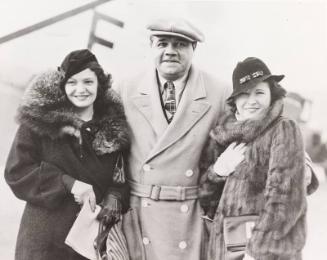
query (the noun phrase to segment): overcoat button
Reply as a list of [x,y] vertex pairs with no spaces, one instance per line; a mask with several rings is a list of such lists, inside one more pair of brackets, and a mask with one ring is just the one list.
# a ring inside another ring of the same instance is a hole
[[186,249],[187,245],[187,244],[185,241],[181,241],[179,244],[179,248],[182,249]]
[[142,240],[144,245],[148,245],[150,242],[149,238],[145,237],[144,236]]
[[184,204],[180,207],[181,212],[186,213],[188,210],[189,209],[188,205]]
[[193,170],[190,169],[186,171],[185,174],[187,177],[192,177],[194,173]]
[[91,128],[89,127],[88,126],[85,130],[89,132],[91,132]]
[[144,164],[143,166],[143,170],[146,171],[146,172],[151,170],[151,168],[149,164]]

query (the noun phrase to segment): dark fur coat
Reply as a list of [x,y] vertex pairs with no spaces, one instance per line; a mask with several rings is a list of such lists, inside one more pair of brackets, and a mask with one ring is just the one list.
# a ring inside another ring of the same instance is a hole
[[[246,250],[255,260],[297,260],[301,259],[301,251],[304,245],[306,236],[306,191],[304,183],[304,153],[301,133],[295,122],[281,116],[282,110],[282,101],[278,100],[270,107],[266,114],[257,120],[236,121],[234,114],[229,114],[222,118],[216,128],[211,131],[211,140],[202,158],[201,166],[205,167],[212,162],[212,155],[217,156],[231,143],[235,141],[247,143],[247,148],[244,161],[237,166],[234,173],[229,176],[226,180],[211,228],[208,252],[208,260],[224,260],[223,218],[227,216],[258,215],[259,219],[256,223]],[[212,183],[221,183],[221,178],[214,173],[210,166],[206,175]]]
[[108,89],[105,95],[97,97],[93,119],[88,122],[81,121],[73,112],[73,108],[60,85],[63,75],[57,71],[49,71],[38,76],[27,88],[18,111],[18,121],[20,125],[7,160],[5,171],[5,179],[17,197],[27,202],[22,219],[16,245],[16,260],[22,259],[27,260],[84,259],[63,243],[80,209],[71,193],[67,181],[79,180],[92,185],[96,196],[97,203],[100,203],[106,194],[111,193],[121,198],[123,206],[127,207],[128,201],[128,189],[126,185],[118,185],[113,182],[113,174],[118,154],[127,152],[129,147],[129,133],[122,105],[119,98],[113,90]]

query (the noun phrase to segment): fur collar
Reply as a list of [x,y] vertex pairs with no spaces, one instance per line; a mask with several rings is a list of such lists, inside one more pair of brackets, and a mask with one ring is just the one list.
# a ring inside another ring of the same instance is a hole
[[100,100],[98,108],[94,107],[94,119],[86,123],[79,119],[73,111],[73,106],[68,100],[60,85],[64,75],[61,71],[48,71],[36,77],[27,88],[24,94],[21,104],[18,109],[17,119],[19,123],[25,125],[38,135],[48,137],[54,140],[60,138],[65,135],[75,136],[81,143],[81,130],[83,126],[88,125],[95,129],[94,136],[92,143],[93,148],[98,155],[109,153],[125,149],[129,146],[128,128],[122,104],[119,97],[113,90],[109,88]]
[[268,128],[281,116],[283,109],[283,100],[277,100],[273,105],[268,108],[266,113],[254,120],[237,121],[234,114],[231,112],[226,115],[221,119],[216,127],[210,132],[210,136],[220,144],[225,146],[235,141],[248,143],[252,141],[261,134]]

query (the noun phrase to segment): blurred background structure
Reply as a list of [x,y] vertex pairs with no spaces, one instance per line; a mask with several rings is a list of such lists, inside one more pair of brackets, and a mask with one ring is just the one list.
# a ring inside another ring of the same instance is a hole
[[[129,74],[133,74],[150,63],[149,42],[145,26],[152,18],[169,15],[185,17],[198,26],[205,33],[206,41],[198,45],[195,55],[194,64],[231,84],[232,71],[237,62],[249,56],[259,57],[267,63],[273,73],[287,75],[281,84],[289,91],[284,112],[298,121],[302,129],[307,151],[314,162],[316,171],[321,184],[319,190],[309,198],[309,237],[304,253],[304,260],[325,260],[324,250],[327,239],[327,186],[325,181],[327,166],[327,118],[324,113],[327,109],[327,87],[325,78],[327,74],[327,3],[323,1],[303,1],[295,0],[275,1],[255,0],[251,1],[239,0],[228,1],[130,0],[59,0],[53,1],[31,0],[1,0],[0,6],[0,118],[2,127],[0,129],[0,168],[2,172],[9,149],[17,127],[14,116],[24,89],[34,75],[44,70],[56,68],[67,53],[74,49],[89,48],[96,54],[106,71],[113,75],[114,80],[118,80]],[[13,260],[14,245],[22,209],[25,204],[14,197],[2,178],[0,178],[0,227],[0,259]]]

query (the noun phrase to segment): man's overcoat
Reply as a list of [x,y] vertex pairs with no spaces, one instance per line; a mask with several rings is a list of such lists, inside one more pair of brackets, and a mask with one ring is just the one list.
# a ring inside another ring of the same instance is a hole
[[192,67],[181,99],[176,113],[172,122],[168,124],[163,111],[159,94],[156,71],[153,69],[144,74],[122,83],[119,87],[128,123],[131,129],[131,151],[129,159],[129,179],[132,193],[130,202],[132,208],[124,218],[125,230],[132,259],[161,260],[165,259],[174,260],[196,260],[200,259],[202,229],[203,225],[201,217],[203,215],[198,200],[199,169],[198,164],[201,153],[209,132],[223,112],[226,98],[230,92],[226,86],[209,75]]

